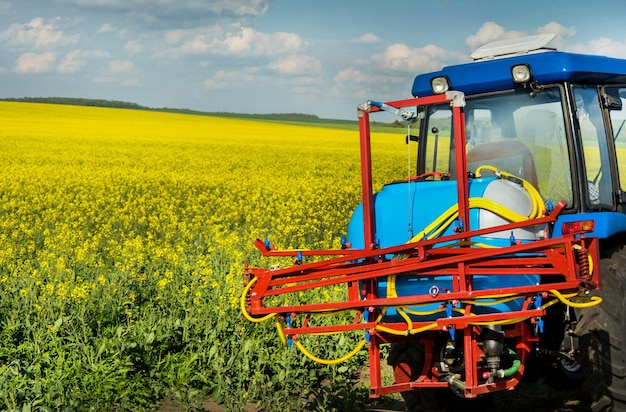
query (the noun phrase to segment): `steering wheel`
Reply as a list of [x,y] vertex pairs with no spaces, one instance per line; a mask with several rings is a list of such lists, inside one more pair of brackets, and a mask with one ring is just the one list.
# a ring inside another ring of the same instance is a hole
[[432,172],[428,172],[418,175],[413,176],[406,178],[406,182],[424,181],[429,178],[432,178],[434,181],[437,177],[440,180],[449,180],[450,176],[448,173],[434,171]]

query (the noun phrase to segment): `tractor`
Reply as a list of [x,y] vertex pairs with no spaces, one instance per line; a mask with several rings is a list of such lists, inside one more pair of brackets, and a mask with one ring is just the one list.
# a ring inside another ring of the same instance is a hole
[[[562,52],[548,46],[555,36],[543,34],[486,44],[471,54],[473,61],[415,76],[411,98],[386,102],[370,100],[357,106],[360,142],[362,198],[350,220],[340,248],[328,250],[277,250],[266,240],[256,239],[255,244],[263,256],[293,257],[293,266],[264,268],[245,266],[246,285],[240,302],[243,315],[253,322],[275,319],[282,343],[297,346],[312,359],[328,363],[342,361],[365,349],[369,359],[369,396],[375,398],[400,391],[408,411],[469,410],[498,391],[514,390],[524,376],[539,376],[562,385],[578,385],[587,393],[592,411],[626,411],[626,60]],[[386,184],[377,193],[373,193],[370,118],[384,112],[409,126],[405,141],[415,155],[406,178]],[[338,360],[319,359],[303,346],[298,338],[308,334],[348,333],[358,331],[365,337],[350,353]],[[331,288],[345,291],[341,299],[298,299],[306,292]],[[338,322],[315,322],[320,315],[350,312]],[[393,371],[392,382],[382,383],[383,357]]]

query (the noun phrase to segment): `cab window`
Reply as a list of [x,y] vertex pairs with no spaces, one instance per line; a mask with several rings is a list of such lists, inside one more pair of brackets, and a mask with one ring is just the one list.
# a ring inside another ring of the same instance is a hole
[[588,184],[583,189],[583,194],[586,189],[586,199],[588,206],[607,205],[612,205],[612,182],[607,136],[602,114],[598,92],[597,88],[574,87],[575,108],[578,121],[578,127],[584,155],[584,167]]
[[429,107],[428,120],[426,128],[427,142],[425,153],[425,172],[439,172],[451,174],[453,178],[455,177],[453,172],[454,164],[452,137],[452,112],[449,105],[438,105]]
[[468,99],[466,107],[467,153],[468,171],[473,171],[484,165],[489,165],[522,178],[534,185],[546,200],[551,200],[554,204],[564,199],[571,207],[573,199],[570,162],[560,88],[553,86],[532,97],[526,92],[520,92],[501,94],[472,99]]
[[610,120],[611,134],[614,143],[620,183],[620,188],[622,193],[626,193],[626,87],[614,88],[607,88],[607,99],[611,100],[611,104],[608,104]]

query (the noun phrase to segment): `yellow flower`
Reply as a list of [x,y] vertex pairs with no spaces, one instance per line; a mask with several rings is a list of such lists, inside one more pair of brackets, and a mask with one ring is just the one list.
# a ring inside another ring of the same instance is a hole
[[167,286],[167,285],[172,281],[167,278],[161,278],[157,283],[157,287],[162,290],[166,288]]

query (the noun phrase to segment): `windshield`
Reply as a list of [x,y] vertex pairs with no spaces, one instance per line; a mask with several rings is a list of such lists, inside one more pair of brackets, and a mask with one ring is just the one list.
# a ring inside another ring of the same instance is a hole
[[[509,172],[530,182],[537,188],[545,199],[551,199],[555,204],[564,199],[570,206],[573,200],[569,155],[562,106],[561,90],[557,87],[550,87],[532,97],[525,91],[471,98],[467,99],[465,108],[466,122],[466,148],[468,172],[475,172],[480,166],[487,165]],[[426,172],[437,171],[448,173],[455,179],[455,171],[452,129],[452,113],[449,106],[442,105],[429,107],[426,125],[427,139],[424,163]],[[483,178],[490,172],[481,172]]]

